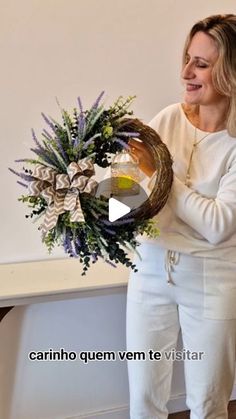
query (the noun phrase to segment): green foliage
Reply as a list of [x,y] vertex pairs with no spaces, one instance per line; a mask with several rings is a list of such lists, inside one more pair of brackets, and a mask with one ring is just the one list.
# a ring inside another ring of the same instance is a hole
[[150,238],[155,238],[155,239],[159,237],[160,233],[160,231],[155,220],[149,219],[151,220],[146,220],[143,224],[138,227],[139,229],[140,234],[146,233]]
[[56,240],[55,229],[51,229],[44,237],[43,235],[42,241],[46,246],[48,250],[48,251],[50,255],[57,242]]
[[36,216],[38,216],[44,211],[47,206],[47,204],[45,200],[41,197],[32,196],[28,196],[22,195],[18,200],[24,203],[27,203],[29,208],[32,208],[32,210],[30,214],[26,214],[25,217],[28,218],[32,218]]

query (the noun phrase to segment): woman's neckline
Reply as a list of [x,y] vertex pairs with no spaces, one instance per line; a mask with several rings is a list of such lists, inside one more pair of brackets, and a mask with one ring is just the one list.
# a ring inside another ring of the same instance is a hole
[[196,130],[204,134],[216,134],[226,132],[228,131],[225,129],[211,132],[209,131],[205,131],[195,126],[188,118],[185,112],[184,113],[183,104],[181,103],[179,103],[180,108],[183,115],[188,124],[195,130]]

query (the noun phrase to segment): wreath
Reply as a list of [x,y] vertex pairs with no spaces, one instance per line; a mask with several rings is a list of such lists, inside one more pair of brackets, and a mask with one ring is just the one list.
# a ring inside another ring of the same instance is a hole
[[[37,157],[33,159],[29,158],[14,160],[18,163],[25,163],[20,173],[10,167],[9,170],[19,177],[18,183],[27,189],[27,193],[21,196],[18,200],[27,204],[31,211],[26,217],[36,220],[43,220],[38,228],[42,234],[42,241],[47,247],[50,254],[55,245],[62,245],[66,253],[71,257],[78,258],[83,265],[83,276],[91,265],[100,258],[115,267],[121,263],[137,272],[137,268],[128,255],[127,250],[137,250],[138,243],[137,235],[146,233],[150,237],[157,237],[159,232],[155,222],[152,217],[158,213],[165,204],[172,184],[172,161],[168,150],[156,132],[139,120],[132,117],[133,113],[129,107],[134,98],[130,96],[126,99],[119,97],[114,104],[107,109],[101,103],[103,91],[89,110],[84,110],[80,98],[78,98],[78,108],[74,108],[71,114],[60,107],[62,115],[61,123],[41,113],[48,129],[43,129],[41,142],[32,129],[32,135],[35,146],[31,150]],[[141,205],[119,220],[112,222],[108,220],[109,199],[103,195],[96,197],[97,184],[94,165],[105,168],[111,165],[113,155],[128,147],[129,138],[137,138],[145,143],[152,153],[157,169],[155,183],[149,198]]]

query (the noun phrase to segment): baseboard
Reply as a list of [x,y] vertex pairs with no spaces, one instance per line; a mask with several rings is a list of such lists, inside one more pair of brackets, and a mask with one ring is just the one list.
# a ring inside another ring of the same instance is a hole
[[129,419],[129,407],[128,405],[124,405],[114,408],[106,409],[98,411],[92,411],[82,414],[76,416],[64,418],[67,419]]
[[167,405],[167,406],[169,413],[175,413],[183,411],[188,410],[186,403],[186,394],[184,393],[185,394],[180,394],[172,396],[169,401]]
[[236,400],[236,382],[235,385],[234,385],[230,400]]
[[[103,409],[105,410],[92,411],[77,415],[78,416],[68,417],[64,419],[129,419],[129,405],[124,405],[115,408]],[[186,400],[186,394],[179,394],[171,397],[170,401],[168,403],[168,407],[169,413],[175,413],[183,411],[188,410],[185,400]],[[231,400],[236,400],[236,383],[231,394]]]
[[[169,413],[177,413],[183,411],[188,410],[188,408],[186,404],[186,394],[178,394],[180,395],[175,395],[171,397],[170,401],[168,403],[168,409]],[[231,396],[230,400],[236,400],[236,382],[235,382]]]
[[[114,408],[106,409],[99,411],[100,410],[87,412],[82,414],[82,413],[76,416],[70,417],[65,418],[68,419],[129,419],[129,405],[124,405]],[[169,413],[173,413],[182,411],[187,410],[187,407],[185,403],[185,394],[181,394],[171,398],[169,402],[168,403],[168,407]]]

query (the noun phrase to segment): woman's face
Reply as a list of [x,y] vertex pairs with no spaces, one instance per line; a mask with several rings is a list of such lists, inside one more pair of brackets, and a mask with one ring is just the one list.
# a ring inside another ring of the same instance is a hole
[[185,102],[189,104],[204,105],[210,105],[215,104],[220,100],[222,100],[222,96],[215,89],[212,82],[212,69],[218,57],[218,51],[214,40],[208,35],[203,32],[197,32],[193,37],[187,51],[185,65],[183,68],[181,75],[185,87],[184,98]]

